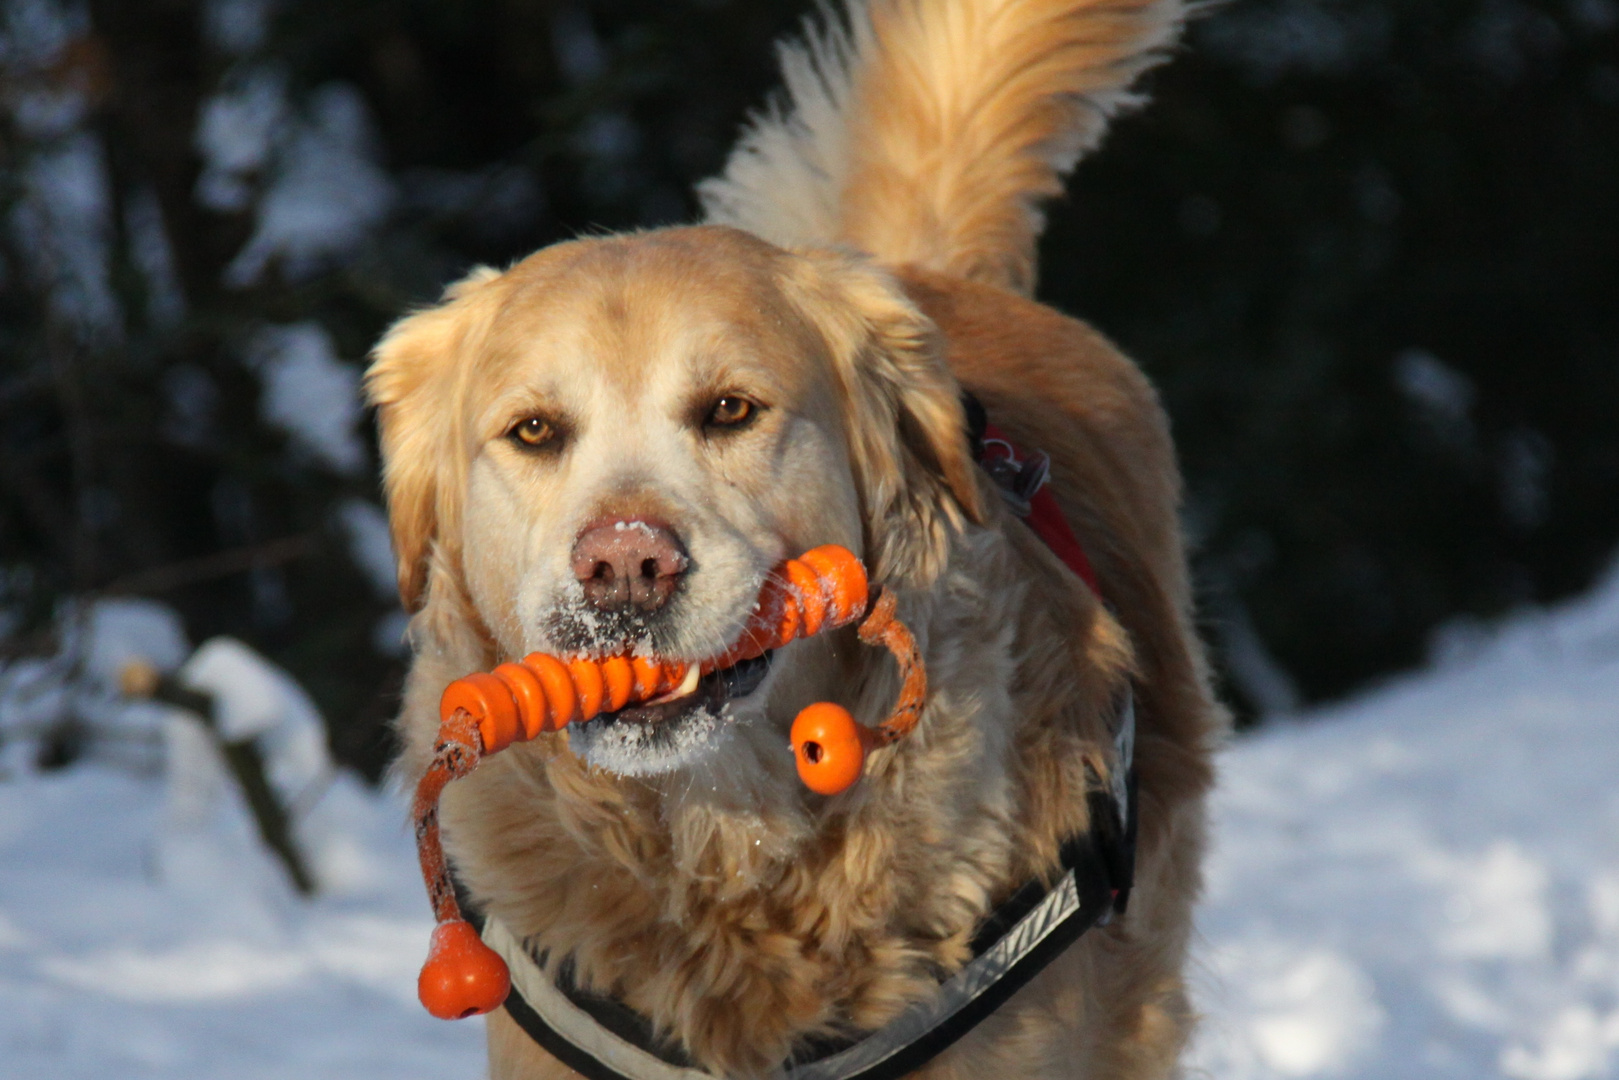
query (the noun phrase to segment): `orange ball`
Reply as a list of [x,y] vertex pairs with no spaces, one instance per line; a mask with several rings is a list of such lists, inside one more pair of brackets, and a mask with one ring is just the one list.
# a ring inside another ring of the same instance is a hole
[[861,777],[866,749],[865,731],[846,709],[833,703],[822,702],[809,705],[797,715],[791,729],[790,737],[799,776],[805,785],[817,794],[834,795],[850,788]]
[[510,975],[504,960],[484,943],[471,925],[463,919],[452,919],[440,923],[433,931],[428,958],[421,971],[418,982],[418,997],[429,1012],[439,1019],[458,1019],[491,1012],[505,1001],[510,989]]

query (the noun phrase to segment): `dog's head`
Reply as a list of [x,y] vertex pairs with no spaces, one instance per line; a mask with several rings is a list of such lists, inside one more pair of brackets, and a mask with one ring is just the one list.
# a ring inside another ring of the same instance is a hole
[[[953,528],[981,513],[955,385],[943,363],[935,329],[886,275],[857,258],[829,252],[786,252],[733,229],[699,227],[557,244],[501,274],[482,269],[451,288],[442,304],[396,323],[377,348],[367,387],[378,413],[401,596],[429,633],[479,633],[493,656],[518,657],[532,651],[603,655],[635,649],[689,661],[718,655],[737,639],[767,573],[783,558],[822,543],[839,543],[863,555],[876,582],[923,587],[940,571]],[[691,697],[603,718],[569,734],[586,760],[629,774],[667,771],[691,760],[729,723],[746,723],[767,663],[714,675]]]

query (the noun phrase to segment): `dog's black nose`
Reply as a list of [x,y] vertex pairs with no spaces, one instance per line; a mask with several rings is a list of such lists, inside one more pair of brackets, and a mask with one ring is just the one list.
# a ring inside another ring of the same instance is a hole
[[678,537],[665,526],[643,518],[609,520],[586,528],[577,538],[572,553],[574,573],[581,584],[587,603],[601,611],[623,612],[631,610],[647,613],[660,609],[672,596],[689,565],[689,559]]

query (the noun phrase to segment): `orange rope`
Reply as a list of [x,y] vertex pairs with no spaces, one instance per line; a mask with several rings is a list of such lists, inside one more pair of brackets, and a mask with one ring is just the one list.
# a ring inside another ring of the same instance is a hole
[[444,787],[452,780],[468,774],[477,766],[483,755],[482,741],[477,725],[465,710],[459,710],[441,723],[431,762],[418,784],[412,807],[412,815],[420,865],[436,920],[440,922],[461,918],[441,843],[438,809],[438,801]]
[[871,646],[882,645],[892,653],[899,667],[901,687],[894,709],[886,720],[876,728],[875,737],[881,744],[888,744],[910,733],[918,722],[927,697],[926,669],[913,635],[896,616],[897,602],[893,590],[885,590],[858,631],[859,640]]

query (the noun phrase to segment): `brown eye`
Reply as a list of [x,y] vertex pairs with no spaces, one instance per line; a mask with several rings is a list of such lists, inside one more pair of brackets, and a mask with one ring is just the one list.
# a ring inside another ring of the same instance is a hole
[[740,396],[726,395],[718,399],[711,408],[705,420],[705,426],[721,428],[738,428],[747,425],[755,418],[758,408],[753,402]]
[[556,434],[552,424],[541,418],[536,417],[521,421],[509,434],[522,445],[530,447],[540,447],[552,441]]

